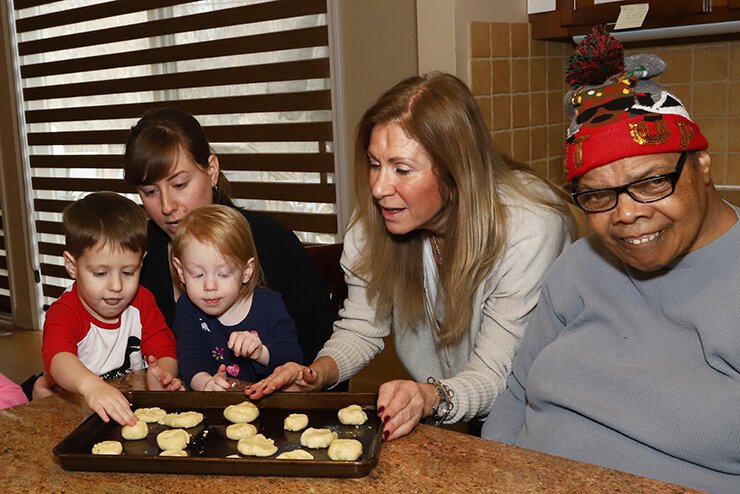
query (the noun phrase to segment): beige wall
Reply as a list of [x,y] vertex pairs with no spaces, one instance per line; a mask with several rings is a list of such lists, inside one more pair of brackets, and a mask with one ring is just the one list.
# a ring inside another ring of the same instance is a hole
[[419,46],[419,73],[425,73],[434,70],[438,70],[453,73],[466,82],[470,83],[469,62],[469,27],[471,22],[505,22],[510,23],[527,21],[527,0],[496,1],[492,0],[417,0],[417,19]]
[[491,131],[495,144],[504,152],[521,161],[527,162],[557,183],[562,183],[562,157],[564,130],[562,100],[565,89],[563,79],[563,66],[570,49],[570,44],[537,41],[530,39],[528,23],[473,22],[470,26],[470,57],[471,88]]
[[355,128],[364,111],[386,90],[401,79],[417,74],[418,58],[416,26],[416,0],[376,0],[370,1],[334,0],[329,2],[331,17],[334,52],[332,58],[332,76],[336,82],[334,98],[335,138],[335,151],[340,158],[337,169],[338,197],[340,212],[339,231],[343,233],[355,202],[352,169]]

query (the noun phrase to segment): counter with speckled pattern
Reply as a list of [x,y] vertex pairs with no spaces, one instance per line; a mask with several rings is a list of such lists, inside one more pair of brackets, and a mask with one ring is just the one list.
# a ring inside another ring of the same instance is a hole
[[[80,397],[63,394],[0,411],[0,492],[137,492],[231,492],[237,489],[242,492],[301,493],[313,492],[390,493],[482,492],[501,493],[583,493],[676,494],[696,491],[607,469],[480,439],[453,431],[421,425],[408,436],[383,444],[377,465],[368,476],[356,479],[267,477],[79,472],[63,470],[51,449],[91,413]],[[123,389],[145,389],[142,374],[123,378],[117,385]]]

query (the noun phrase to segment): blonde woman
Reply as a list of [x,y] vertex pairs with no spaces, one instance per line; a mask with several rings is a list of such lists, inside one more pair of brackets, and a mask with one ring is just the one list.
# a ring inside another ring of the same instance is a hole
[[342,261],[349,292],[332,336],[309,367],[288,363],[245,391],[254,399],[280,388],[309,391],[332,386],[353,376],[383,349],[383,338],[392,332],[398,355],[415,381],[393,380],[380,386],[377,407],[384,424],[383,437],[388,440],[408,434],[423,418],[435,424],[469,421],[485,416],[505,384],[521,335],[538,298],[542,277],[563,249],[572,241],[572,219],[558,193],[524,166],[507,159],[494,146],[470,90],[460,80],[448,74],[437,73],[403,80],[384,94],[362,117],[356,135],[355,173],[358,208],[345,238]]

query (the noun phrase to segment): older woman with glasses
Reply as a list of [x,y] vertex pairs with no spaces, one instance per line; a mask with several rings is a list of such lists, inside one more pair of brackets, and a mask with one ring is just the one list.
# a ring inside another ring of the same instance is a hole
[[[506,390],[495,402],[483,429],[483,437],[712,492],[738,492],[740,481],[740,412],[740,282],[740,231],[737,208],[723,201],[712,183],[711,161],[706,140],[677,97],[647,79],[664,71],[665,63],[655,55],[641,55],[622,60],[619,42],[598,30],[578,47],[570,63],[568,75],[574,88],[565,98],[572,120],[566,143],[566,169],[576,204],[585,211],[593,233],[567,249],[547,274],[537,306],[515,360]],[[584,80],[581,75],[598,73],[605,75],[599,80]],[[611,59],[603,53],[618,54]]]

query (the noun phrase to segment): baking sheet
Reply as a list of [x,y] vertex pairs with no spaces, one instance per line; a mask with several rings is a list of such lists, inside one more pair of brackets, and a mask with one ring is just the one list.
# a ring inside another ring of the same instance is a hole
[[[381,444],[382,425],[376,411],[377,395],[372,393],[277,393],[254,402],[260,410],[260,417],[253,423],[261,434],[274,440],[279,452],[266,458],[247,457],[225,458],[232,454],[238,454],[237,441],[228,439],[225,434],[226,427],[231,424],[222,414],[226,406],[247,401],[243,392],[156,392],[132,391],[125,394],[134,408],[161,407],[169,413],[194,410],[204,414],[204,421],[197,426],[186,430],[191,434],[191,442],[188,446],[189,457],[160,457],[156,439],[157,433],[170,428],[159,424],[149,424],[149,435],[144,439],[132,442],[121,438],[121,426],[112,421],[106,424],[94,413],[54,447],[53,451],[64,469],[70,470],[201,474],[315,477],[360,477],[368,475],[377,462]],[[278,460],[274,457],[282,452],[300,448],[300,432],[283,431],[283,419],[291,413],[305,413],[309,418],[309,427],[330,429],[338,433],[339,438],[359,439],[363,446],[363,455],[354,462],[329,460],[326,449],[301,448],[313,453],[315,460]],[[363,426],[348,426],[340,424],[337,417],[338,409],[353,404],[361,405],[368,416],[368,421]],[[123,444],[123,456],[92,455],[91,451],[94,444],[105,440],[117,440]]]

